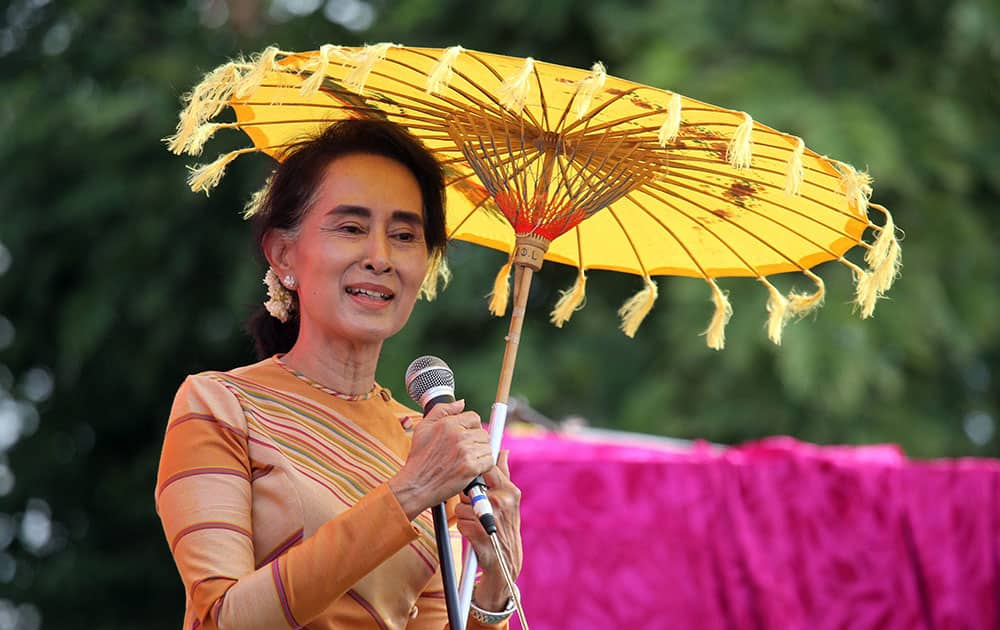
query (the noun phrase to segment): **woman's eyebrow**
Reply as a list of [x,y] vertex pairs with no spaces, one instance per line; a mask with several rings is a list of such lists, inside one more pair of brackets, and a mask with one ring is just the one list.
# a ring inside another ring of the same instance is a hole
[[327,212],[327,216],[339,215],[354,216],[360,218],[371,218],[371,212],[369,208],[362,206],[347,204],[341,204],[336,206]]
[[[355,216],[359,218],[370,219],[372,215],[371,211],[368,207],[349,204],[341,204],[328,211],[327,216],[336,215],[340,215]],[[421,214],[415,212],[402,210],[396,210],[392,212],[391,219],[394,221],[401,221],[418,227],[423,225],[423,218]]]

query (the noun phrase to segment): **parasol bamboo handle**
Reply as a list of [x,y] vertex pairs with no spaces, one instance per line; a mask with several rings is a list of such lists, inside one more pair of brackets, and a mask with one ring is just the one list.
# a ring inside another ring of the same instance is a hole
[[530,267],[519,264],[515,265],[514,293],[514,302],[508,334],[506,338],[506,343],[498,387],[495,401],[506,405],[508,402],[513,375],[530,286],[534,272]]
[[[508,333],[495,402],[492,409],[489,428],[491,448],[496,462],[506,421],[507,406],[527,302],[534,271],[540,269],[548,244],[548,240],[532,235],[519,237],[515,251],[514,304]],[[463,571],[459,596],[463,620],[469,609],[478,563],[476,556],[470,549]],[[518,614],[523,620],[523,614],[518,603]],[[518,597],[512,590],[512,597]]]
[[[511,385],[530,286],[534,270],[530,267],[523,264],[515,264],[514,293],[514,304],[508,333],[495,403],[492,410],[490,421],[490,440],[495,464],[499,451],[499,447],[506,421],[506,410]],[[470,550],[466,560],[461,580],[461,587],[459,595],[460,607],[463,621],[471,605],[471,598],[478,562],[475,553]],[[523,620],[523,614],[518,600],[518,615]],[[517,595],[512,589],[511,596],[517,599]],[[526,621],[522,621],[522,627],[527,628]]]

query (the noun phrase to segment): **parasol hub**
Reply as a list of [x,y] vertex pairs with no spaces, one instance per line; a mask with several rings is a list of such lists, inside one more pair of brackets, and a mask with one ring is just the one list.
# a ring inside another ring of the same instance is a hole
[[534,271],[539,271],[551,241],[547,238],[539,234],[533,233],[528,234],[519,234],[516,236],[515,249],[513,260],[514,264],[524,267],[528,267]]
[[535,138],[534,143],[536,150],[541,154],[552,155],[565,154],[564,139],[560,133],[555,131],[547,130],[541,132],[541,134]]

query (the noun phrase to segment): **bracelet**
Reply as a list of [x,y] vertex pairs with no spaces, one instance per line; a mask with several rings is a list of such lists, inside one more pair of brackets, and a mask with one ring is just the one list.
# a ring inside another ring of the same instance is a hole
[[478,607],[475,602],[471,602],[470,609],[470,614],[472,618],[480,622],[488,625],[497,624],[506,620],[512,615],[515,609],[513,598],[508,598],[506,607],[500,612],[493,612],[484,610]]
[[515,612],[514,598],[509,597],[505,607],[501,612],[486,611],[477,606],[474,600],[470,602],[470,615],[477,621],[488,625],[497,624],[506,620]]

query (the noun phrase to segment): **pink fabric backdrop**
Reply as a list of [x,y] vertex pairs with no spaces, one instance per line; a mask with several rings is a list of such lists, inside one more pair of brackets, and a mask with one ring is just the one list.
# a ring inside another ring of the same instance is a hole
[[696,628],[700,630],[754,628],[807,629],[1000,629],[1000,461],[986,460],[909,461],[896,447],[821,447],[779,437],[718,451],[703,445],[682,453],[644,445],[604,444],[553,436],[506,436],[513,478],[522,490],[525,566],[519,582],[531,629]]

